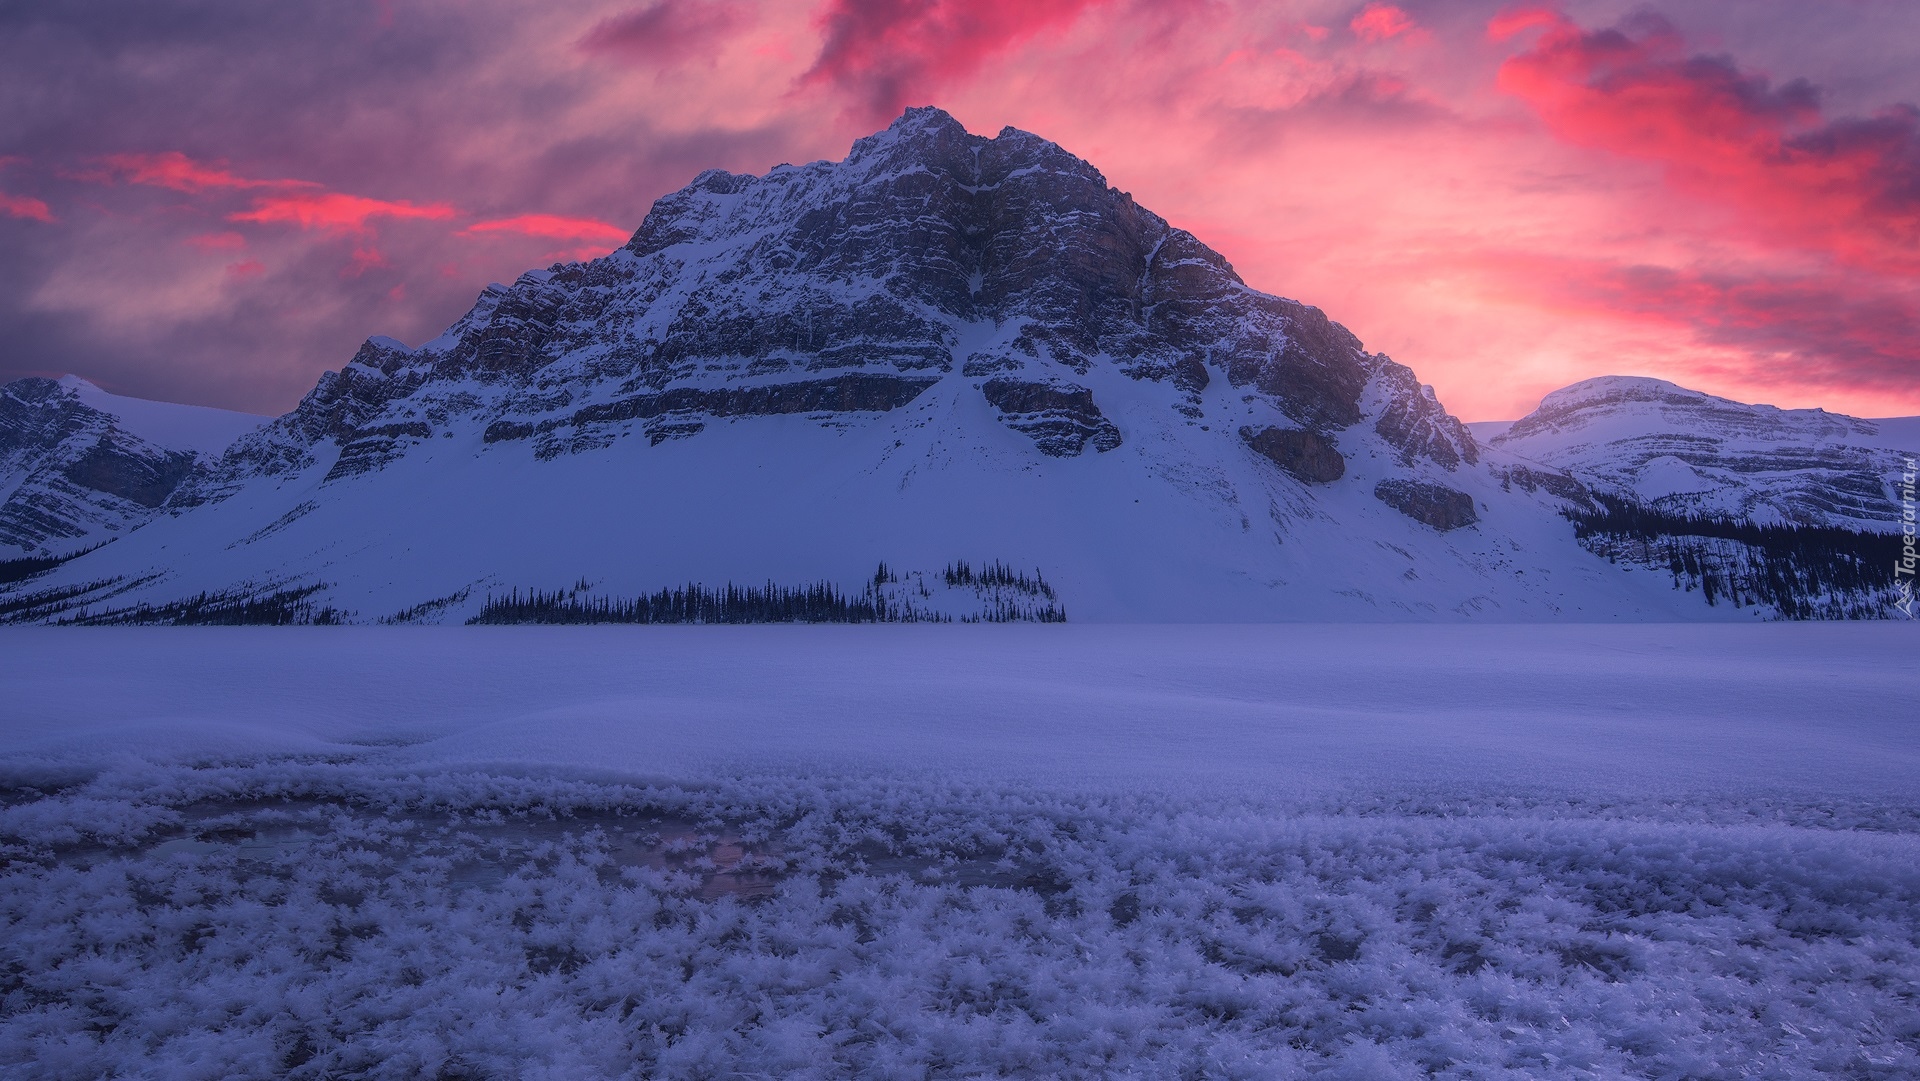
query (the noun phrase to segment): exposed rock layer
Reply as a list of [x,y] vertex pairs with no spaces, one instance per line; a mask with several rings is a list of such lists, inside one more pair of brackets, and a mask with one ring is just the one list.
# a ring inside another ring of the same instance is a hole
[[1376,485],[1374,493],[1377,499],[1415,520],[1443,532],[1475,524],[1478,519],[1472,497],[1464,493],[1441,485],[1403,480],[1384,480]]
[[1345,460],[1329,438],[1312,431],[1268,428],[1257,431],[1247,428],[1242,430],[1242,436],[1254,450],[1300,480],[1323,484],[1338,480],[1345,472]]

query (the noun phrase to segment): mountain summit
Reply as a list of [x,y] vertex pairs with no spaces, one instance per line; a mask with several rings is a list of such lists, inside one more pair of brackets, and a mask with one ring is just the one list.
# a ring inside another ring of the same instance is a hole
[[560,264],[487,289],[463,319],[418,349],[376,337],[289,413],[239,441],[172,491],[159,521],[0,596],[0,614],[19,619],[179,621],[876,618],[1187,620],[1686,617],[1708,613],[1663,575],[1630,571],[1576,544],[1566,515],[1599,506],[1576,478],[1479,445],[1405,366],[1374,352],[1316,308],[1251,290],[1216,252],[1111,187],[1093,165],[1028,132],[974,136],[943,111],[923,107],[854,145],[846,158],[748,176],[710,170],[656,203],[627,246],[594,262]]

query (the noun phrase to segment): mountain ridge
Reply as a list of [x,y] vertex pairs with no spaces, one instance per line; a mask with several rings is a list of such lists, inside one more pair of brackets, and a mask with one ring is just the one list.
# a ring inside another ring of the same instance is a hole
[[746,176],[710,170],[655,204],[628,244],[600,260],[555,265],[485,289],[467,314],[420,348],[374,337],[289,412],[239,440],[167,494],[164,515],[112,545],[0,595],[0,616],[29,620],[194,621],[247,613],[274,620],[469,620],[507,596],[549,596],[563,610],[627,610],[667,589],[702,597],[759,591],[747,612],[813,589],[917,618],[995,618],[1028,602],[948,571],[959,565],[1006,567],[1057,587],[1059,612],[1099,620],[1751,618],[1760,608],[1713,609],[1665,579],[1665,570],[1578,545],[1567,517],[1599,506],[1574,474],[1474,437],[1413,374],[1310,306],[1250,289],[1219,254],[1111,187],[1092,165],[1025,131],[976,137],[938,109],[912,109],[845,157]]

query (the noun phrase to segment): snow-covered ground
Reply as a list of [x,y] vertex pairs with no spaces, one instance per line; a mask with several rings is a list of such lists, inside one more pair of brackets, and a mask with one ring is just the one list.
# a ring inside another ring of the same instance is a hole
[[1911,686],[1912,628],[1899,624],[1594,626],[1063,626],[169,629],[0,632],[0,853],[0,1071],[11,1077],[751,1077],[1900,1078],[1920,1074],[1920,749]]

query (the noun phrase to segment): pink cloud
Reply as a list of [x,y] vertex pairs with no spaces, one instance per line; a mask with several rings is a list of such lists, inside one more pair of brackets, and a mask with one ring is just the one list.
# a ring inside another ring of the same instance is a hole
[[266,268],[264,264],[256,260],[245,260],[229,264],[226,268],[226,272],[229,278],[236,280],[242,280],[258,276],[265,273]]
[[815,65],[800,77],[803,83],[826,83],[850,88],[861,97],[871,116],[890,117],[941,83],[970,75],[991,56],[1047,30],[1065,28],[1085,10],[1106,0],[828,0],[819,19],[827,38]]
[[245,237],[237,232],[228,231],[219,233],[197,234],[188,238],[187,243],[196,248],[212,251],[244,249],[247,245]]
[[1349,22],[1350,29],[1363,41],[1376,42],[1388,40],[1417,30],[1417,25],[1406,11],[1392,4],[1375,2],[1369,4]]
[[1674,188],[1739,209],[1749,227],[1779,243],[1825,251],[1849,262],[1910,274],[1920,267],[1920,110],[1900,104],[1870,119],[1825,120],[1816,89],[1801,79],[1776,87],[1765,76],[1741,70],[1730,58],[1690,55],[1674,27],[1655,16],[1641,16],[1624,28],[1588,32],[1564,17],[1531,23],[1547,28],[1533,47],[1507,60],[1500,68],[1498,86],[1529,104],[1556,135],[1569,142],[1663,164]]
[[50,223],[55,221],[48,204],[38,198],[0,193],[0,214],[11,217]]
[[714,52],[732,30],[744,21],[744,13],[737,4],[715,0],[688,3],[683,0],[657,0],[652,4],[612,16],[597,23],[578,43],[583,51],[655,63],[670,63]]
[[215,164],[197,162],[176,150],[153,154],[132,153],[109,155],[99,159],[105,169],[103,174],[95,174],[95,178],[160,187],[187,193],[219,189],[256,189],[311,188],[321,186],[313,182],[288,179],[260,179],[244,177],[231,171],[224,162]]
[[406,201],[389,201],[333,192],[311,194],[302,193],[258,198],[252,210],[228,215],[228,220],[238,222],[290,224],[302,229],[342,233],[363,232],[373,218],[442,220],[455,216],[455,209],[444,204],[417,205]]
[[614,244],[625,243],[632,231],[595,219],[572,218],[546,214],[527,214],[509,218],[489,220],[476,223],[463,230],[461,235],[480,235],[504,233],[513,233],[549,239],[562,240],[602,241]]
[[1487,28],[1488,37],[1495,41],[1505,41],[1527,30],[1547,26],[1554,26],[1564,22],[1564,16],[1558,9],[1540,5],[1526,5],[1507,9],[1495,15],[1489,22]]
[[241,236],[236,232],[201,232],[195,236],[188,236],[185,241],[204,252],[233,252],[239,248],[246,248],[246,236]]
[[345,278],[358,277],[370,271],[390,267],[390,261],[383,251],[370,245],[356,245],[352,252],[350,262],[340,270],[341,276]]

